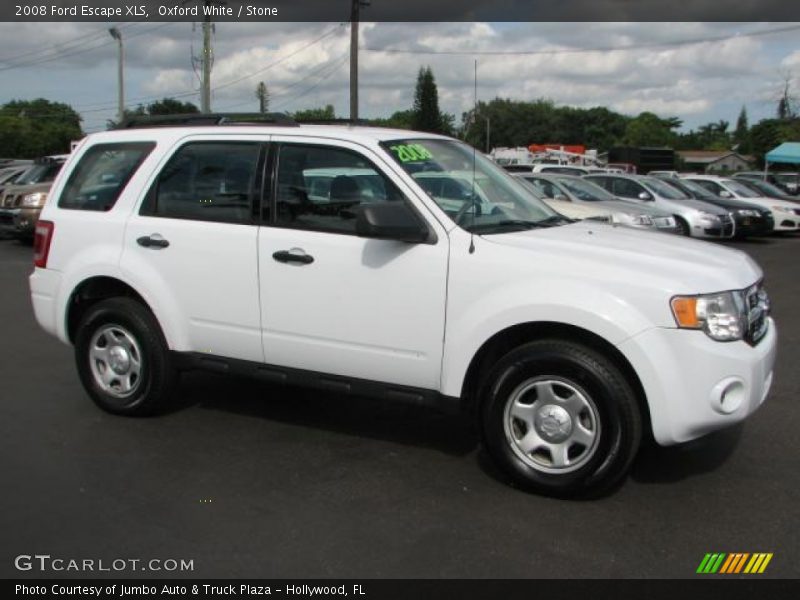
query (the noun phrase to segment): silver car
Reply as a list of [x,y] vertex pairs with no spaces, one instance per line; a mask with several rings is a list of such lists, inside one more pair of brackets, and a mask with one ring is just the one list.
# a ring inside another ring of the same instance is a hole
[[638,228],[651,229],[671,233],[678,233],[676,220],[670,213],[651,206],[620,199],[612,195],[602,187],[583,178],[564,174],[532,173],[518,175],[538,188],[549,199],[605,209],[610,214],[612,223]]
[[585,179],[598,184],[617,197],[649,205],[672,214],[675,218],[679,233],[686,236],[711,239],[730,238],[734,235],[734,224],[730,215],[719,207],[702,201],[684,199],[681,193],[657,178],[637,175],[608,174],[586,175]]

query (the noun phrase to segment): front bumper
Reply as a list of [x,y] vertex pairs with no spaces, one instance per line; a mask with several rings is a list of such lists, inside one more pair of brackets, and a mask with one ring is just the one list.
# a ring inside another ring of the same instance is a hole
[[29,208],[20,208],[16,210],[13,220],[14,234],[20,237],[33,237],[36,225],[42,211],[42,207],[33,207]]
[[666,328],[653,328],[631,338],[619,345],[620,351],[628,358],[641,381],[647,398],[654,437],[660,445],[669,445],[688,441],[741,421],[750,415],[763,403],[771,386],[776,355],[777,334],[774,322],[770,317],[767,332],[757,345],[751,346],[742,341],[724,343],[714,341],[701,331]]

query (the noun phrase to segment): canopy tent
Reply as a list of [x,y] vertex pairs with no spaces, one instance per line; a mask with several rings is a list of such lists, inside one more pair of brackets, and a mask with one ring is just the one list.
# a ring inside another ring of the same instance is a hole
[[800,164],[800,142],[785,142],[768,152],[765,156],[765,163],[783,163]]
[[[800,164],[800,142],[785,142],[765,154],[764,175],[764,180],[767,181],[768,171],[770,163],[781,163]],[[800,176],[797,176],[797,183],[800,184]]]

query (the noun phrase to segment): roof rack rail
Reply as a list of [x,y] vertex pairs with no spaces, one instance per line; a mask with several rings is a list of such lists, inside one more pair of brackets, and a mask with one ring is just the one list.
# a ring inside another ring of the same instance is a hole
[[297,122],[284,113],[186,113],[182,114],[136,116],[129,116],[114,128],[119,129],[125,129],[159,127],[190,126],[252,125],[257,124],[265,124],[287,126],[298,126]]
[[335,118],[327,119],[313,119],[302,119],[296,120],[296,123],[301,124],[331,125],[347,125],[370,126],[370,122],[365,119]]

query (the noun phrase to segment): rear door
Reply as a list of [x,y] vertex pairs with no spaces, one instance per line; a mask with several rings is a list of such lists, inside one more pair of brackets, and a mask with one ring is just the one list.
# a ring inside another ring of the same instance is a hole
[[[355,144],[308,138],[302,142],[290,137],[274,136],[273,209],[259,235],[258,246],[265,363],[349,377],[438,390],[443,343],[449,238],[438,228],[436,242],[413,244],[389,240],[367,239],[356,236],[354,208],[364,202],[406,202],[423,218],[423,208],[411,201],[413,193],[378,154]],[[430,227],[440,227],[428,218]]]
[[172,349],[198,352],[253,361],[263,361],[261,341],[257,254],[257,210],[260,198],[268,136],[254,137],[248,140],[216,135],[183,140],[162,164],[138,210],[128,221],[121,267],[132,280],[140,280],[139,288],[150,291],[162,310],[162,317],[173,321],[171,330],[177,332]]

